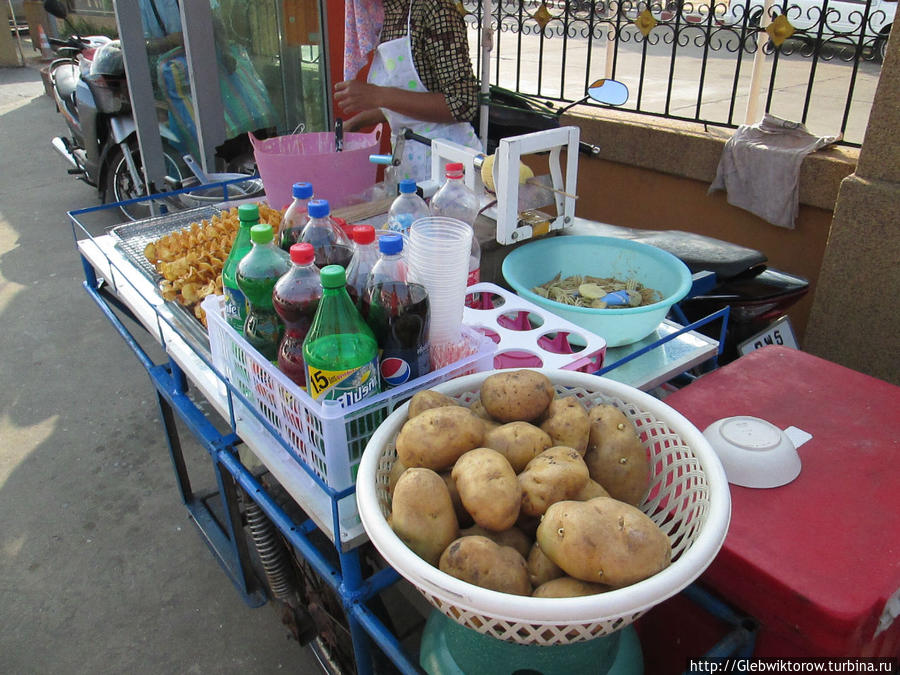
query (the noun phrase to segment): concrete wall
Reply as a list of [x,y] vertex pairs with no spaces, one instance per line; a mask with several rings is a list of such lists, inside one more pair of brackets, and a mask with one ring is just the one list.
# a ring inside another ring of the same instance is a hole
[[0,67],[12,67],[24,65],[16,44],[16,39],[8,28],[10,18],[9,3],[4,1],[0,6],[0,25],[4,26],[0,34]]
[[898,320],[897,299],[900,295],[900,145],[898,131],[898,102],[900,98],[900,41],[894,31],[890,40],[856,172],[842,182],[811,315],[811,325],[807,349],[815,354],[896,384],[900,385],[900,324]]

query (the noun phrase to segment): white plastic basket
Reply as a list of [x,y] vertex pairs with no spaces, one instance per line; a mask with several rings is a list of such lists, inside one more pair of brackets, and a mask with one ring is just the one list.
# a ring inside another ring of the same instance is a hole
[[248,343],[224,320],[223,297],[209,295],[201,304],[206,313],[213,364],[277,431],[294,457],[308,465],[333,489],[342,490],[353,485],[362,453],[369,438],[381,422],[395,407],[421,389],[429,388],[454,377],[492,368],[493,342],[469,328],[464,334],[471,340],[474,353],[452,364],[346,408],[335,402],[319,402],[314,400]]
[[[594,639],[625,627],[650,608],[686,587],[710,564],[723,543],[730,519],[730,495],[727,480],[718,458],[704,437],[690,422],[666,404],[634,388],[600,377],[573,371],[538,369],[553,381],[559,395],[575,395],[589,408],[601,403],[616,405],[635,425],[651,459],[652,478],[648,493],[640,508],[666,532],[672,545],[673,563],[654,576],[630,586],[597,595],[572,598],[537,598],[513,595],[480,588],[444,573],[414,554],[391,529],[386,519],[390,512],[390,498],[387,491],[390,469],[396,458],[395,439],[407,417],[407,404],[396,409],[371,437],[360,462],[356,493],[359,513],[368,536],[385,560],[413,584],[435,608],[460,624],[497,639],[523,644],[557,645]],[[433,388],[468,405],[478,394],[481,384],[491,371],[462,377]]]

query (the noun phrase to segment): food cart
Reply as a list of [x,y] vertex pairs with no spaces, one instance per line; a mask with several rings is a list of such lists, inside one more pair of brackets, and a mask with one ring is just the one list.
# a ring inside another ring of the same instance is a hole
[[[139,256],[126,245],[136,231],[156,237],[209,216],[211,211],[187,211],[108,230],[103,207],[70,213],[77,247],[84,264],[85,288],[130,347],[151,378],[183,501],[218,562],[250,607],[291,594],[286,568],[301,570],[303,591],[317,602],[293,609],[302,635],[335,671],[374,672],[386,659],[400,672],[418,673],[415,636],[399,617],[421,616],[421,603],[409,594],[399,572],[384,562],[370,545],[355,508],[354,464],[378,423],[416,390],[494,366],[490,350],[478,351],[470,360],[447,367],[426,380],[383,396],[374,408],[364,405],[328,416],[323,410],[303,410],[319,426],[337,434],[314,440],[285,433],[290,421],[280,417],[279,392],[274,392],[275,412],[266,414],[264,402],[273,398],[256,388],[260,381],[240,381],[229,366],[227,354],[239,343],[220,345],[176,305],[163,299],[152,272],[142,269]],[[680,325],[667,320],[649,337],[626,347],[606,349],[601,367],[591,371],[643,391],[657,388],[715,356],[718,344],[693,330],[697,325]],[[694,584],[654,615],[666,618],[663,625],[645,622],[640,639],[661,650],[671,636],[671,610],[707,626],[695,606],[717,623],[694,654],[750,656],[761,624]],[[864,654],[889,655],[896,652],[898,626],[886,601],[896,583],[886,568],[881,584],[873,584],[867,597],[852,608],[862,617],[859,623],[834,621],[834,630],[807,642],[813,653],[848,626],[858,630],[858,641],[835,647],[835,654],[857,649]],[[182,420],[207,451],[218,488],[211,495],[196,493],[181,453],[176,420]],[[674,399],[689,418],[703,424],[741,407],[714,388],[708,398],[691,401],[691,386]],[[714,568],[711,579],[718,594],[742,608],[752,599],[753,589],[734,592],[726,563]],[[165,354],[162,360],[153,360],[122,318],[122,312],[133,317]],[[820,609],[798,608],[797,625],[815,624]],[[326,615],[335,609],[344,614],[337,622],[350,633],[345,641]],[[654,649],[650,663],[661,672],[673,666]],[[774,416],[783,397],[773,397],[771,406],[758,406],[760,415]],[[775,623],[762,606],[753,605],[753,613]],[[777,630],[770,628],[767,645],[780,643]],[[881,391],[882,399],[897,402],[896,390]],[[256,558],[262,559],[265,582],[261,582]],[[341,654],[341,645],[352,645],[352,655]],[[815,426],[814,417],[804,417],[803,426]],[[279,537],[288,543],[287,553],[278,546]],[[499,288],[481,287],[478,292],[500,292]],[[765,391],[753,390],[758,401],[764,400]],[[673,672],[685,666],[680,654]],[[296,568],[283,560],[296,555]],[[765,498],[753,508],[766,509]],[[347,427],[363,430],[348,436]],[[406,610],[393,612],[399,602]],[[883,526],[890,533],[893,520]],[[883,438],[881,448],[891,448]]]
[[[251,559],[256,542],[245,539],[243,528],[248,506],[256,518],[259,510],[309,569],[319,588],[340,601],[352,639],[353,659],[360,673],[372,670],[373,644],[404,672],[418,672],[408,650],[381,609],[396,592],[397,572],[377,560],[355,511],[354,488],[346,459],[349,445],[356,460],[375,426],[361,423],[374,417],[372,406],[331,413],[332,421],[321,411],[310,411],[325,428],[334,428],[339,435],[318,446],[343,453],[343,469],[325,472],[316,464],[320,457],[302,456],[299,443],[292,443],[284,422],[266,414],[256,402],[266,400],[232,377],[197,319],[173,302],[162,299],[157,277],[140,260],[144,244],[135,244],[210,217],[217,207],[208,206],[125,224],[109,224],[115,204],[72,212],[70,216],[85,274],[84,287],[148,371],[157,395],[162,420],[183,501],[224,571],[249,606],[258,606],[274,595],[270,576],[268,588],[258,581]],[[607,349],[602,368],[607,376],[641,389],[652,389],[716,355],[717,342],[668,320],[648,338],[631,346]],[[462,361],[433,373],[424,380],[380,396],[374,416],[378,420],[417,390],[468,372],[493,368],[493,344]],[[183,421],[209,454],[217,485],[214,496],[195,493],[180,447],[176,420]],[[149,356],[144,335],[134,335],[122,314],[132,316],[166,355],[156,362]],[[363,429],[356,437],[343,435],[345,427],[359,427]],[[483,283],[481,291],[509,292]],[[310,632],[320,639],[328,632],[314,627]]]

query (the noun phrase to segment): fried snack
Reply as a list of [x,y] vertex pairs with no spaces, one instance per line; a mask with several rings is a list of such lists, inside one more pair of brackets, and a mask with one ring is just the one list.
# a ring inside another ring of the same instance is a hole
[[[239,227],[238,208],[234,207],[201,222],[196,222],[181,230],[166,235],[144,247],[144,254],[163,278],[160,283],[160,291],[166,301],[175,301],[193,311],[194,315],[206,326],[206,317],[199,303],[209,294],[223,294],[221,273]],[[270,224],[277,234],[284,212],[259,203],[260,223]]]

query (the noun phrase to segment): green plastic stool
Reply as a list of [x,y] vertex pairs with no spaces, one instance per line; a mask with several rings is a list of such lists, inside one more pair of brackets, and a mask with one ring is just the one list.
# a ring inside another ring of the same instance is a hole
[[420,666],[431,675],[574,675],[578,673],[590,673],[594,675],[643,675],[643,660],[640,646],[634,627],[628,626],[607,636],[588,641],[556,646],[521,645],[502,641],[465,627],[434,610],[427,620],[420,646]]

